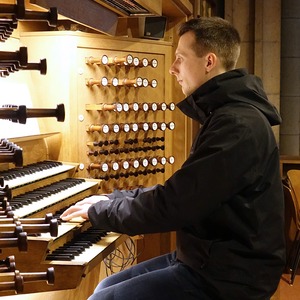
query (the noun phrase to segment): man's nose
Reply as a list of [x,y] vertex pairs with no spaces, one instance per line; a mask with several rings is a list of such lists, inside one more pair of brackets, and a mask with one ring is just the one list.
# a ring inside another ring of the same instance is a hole
[[176,73],[174,66],[174,62],[170,67],[169,69],[169,73],[172,75],[175,75]]

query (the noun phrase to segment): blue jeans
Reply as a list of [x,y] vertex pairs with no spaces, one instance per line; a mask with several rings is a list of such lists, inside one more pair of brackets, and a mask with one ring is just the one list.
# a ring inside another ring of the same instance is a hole
[[176,260],[174,253],[161,256],[138,264],[130,268],[110,276],[101,281],[93,293],[88,300],[196,300],[213,300],[205,294],[203,290],[204,284],[202,284],[200,276],[194,271],[182,263]]

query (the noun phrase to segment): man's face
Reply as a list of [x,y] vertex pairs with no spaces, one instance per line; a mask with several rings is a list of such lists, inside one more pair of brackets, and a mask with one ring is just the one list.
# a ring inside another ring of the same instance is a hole
[[175,54],[175,60],[171,66],[169,70],[170,74],[175,75],[178,82],[181,86],[184,94],[186,97],[192,93],[205,82],[208,80],[206,76],[206,71],[205,66],[207,65],[207,61],[205,56],[199,58],[196,54],[193,46],[195,45],[195,36],[193,32],[189,31],[180,37],[177,48]]

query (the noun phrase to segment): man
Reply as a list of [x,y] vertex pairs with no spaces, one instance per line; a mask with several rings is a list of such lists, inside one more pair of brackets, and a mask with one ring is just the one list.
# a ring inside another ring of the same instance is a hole
[[177,252],[144,262],[104,279],[89,299],[108,299],[123,300],[144,299],[167,300],[182,299],[267,300],[275,292],[283,269],[285,260],[283,196],[279,168],[279,153],[271,126],[280,124],[280,116],[268,100],[259,79],[242,69],[234,69],[240,53],[240,38],[238,32],[225,20],[213,17],[189,20],[179,28],[179,41],[174,62],[169,71],[175,76],[186,98],[177,105],[186,115],[200,122],[202,126],[194,142],[189,156],[181,168],[170,177],[163,185],[130,191],[116,191],[108,195],[93,196],[80,202],[63,213],[62,218],[66,220],[79,216],[89,219],[95,227],[132,235],[177,230]]

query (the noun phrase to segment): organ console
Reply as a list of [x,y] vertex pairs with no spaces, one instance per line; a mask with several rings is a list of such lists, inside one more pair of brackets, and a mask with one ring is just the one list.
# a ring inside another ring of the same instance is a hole
[[[74,289],[84,283],[84,278],[94,274],[105,257],[128,239],[126,235],[95,230],[87,220],[75,219],[70,222],[62,222],[59,217],[62,211],[71,205],[93,194],[110,192],[115,188],[133,188],[161,183],[172,174],[174,160],[171,160],[175,125],[172,114],[175,107],[170,89],[171,84],[166,66],[170,65],[172,48],[170,44],[151,43],[151,48],[145,43],[141,42],[137,44],[108,37],[82,35],[74,31],[73,42],[65,44],[65,32],[55,32],[49,36],[41,34],[33,35],[25,33],[22,37],[22,45],[30,45],[30,57],[36,57],[43,43],[43,54],[48,58],[37,63],[28,62],[27,47],[21,47],[15,52],[0,52],[0,74],[4,76],[17,71],[38,71],[31,74],[38,93],[43,95],[42,103],[51,106],[57,98],[62,98],[67,113],[66,118],[62,116],[62,104],[55,109],[30,109],[23,105],[13,105],[0,108],[0,119],[10,119],[16,123],[25,124],[28,118],[39,118],[56,117],[56,121],[66,121],[65,127],[50,121],[38,120],[44,134],[61,131],[61,143],[45,146],[47,155],[53,158],[24,164],[29,151],[35,146],[35,141],[21,143],[17,151],[0,149],[0,163],[5,163],[5,167],[0,165],[0,176],[3,180],[1,192],[9,209],[3,208],[0,212],[0,247],[2,251],[0,259],[7,262],[3,268],[15,264],[16,272],[13,279],[13,268],[6,280],[8,293],[31,293]],[[9,21],[12,27],[7,29],[7,37],[11,33],[18,20],[17,16],[12,16]],[[97,276],[90,285],[92,290],[98,280]],[[58,72],[64,60],[63,72]],[[74,74],[67,74],[71,70],[79,70]],[[1,64],[1,56],[8,59]],[[31,15],[31,19],[37,19],[37,15]],[[9,262],[9,257],[14,257],[14,261]],[[0,297],[5,291],[0,288]],[[38,76],[44,74],[42,81]],[[47,16],[49,22],[52,17]],[[87,295],[79,299],[86,299]]]
[[[82,179],[73,177],[79,164],[62,163],[55,161],[45,161],[17,168],[1,171],[0,176],[3,180],[3,184],[10,189],[12,197],[6,192],[2,192],[2,197],[11,198],[9,203],[13,214],[8,217],[0,217],[0,245],[2,252],[2,262],[8,263],[11,256],[15,258],[14,263],[20,271],[0,273],[0,296],[9,293],[26,293],[74,288],[78,286],[83,277],[117,246],[126,240],[123,235],[94,230],[87,221],[82,220],[66,223],[58,222],[60,213],[74,203],[90,195],[97,193],[100,181],[92,179]],[[63,279],[68,273],[68,283]],[[19,281],[15,277],[23,279]]]
[[[27,235],[34,235],[44,233],[50,233],[50,236],[56,237],[58,233],[58,224],[56,219],[49,218],[49,213],[45,219],[34,219],[32,223],[29,219],[24,220],[16,217],[13,212],[10,203],[12,200],[12,193],[5,181],[3,177],[1,177],[1,186],[5,186],[1,189],[0,198],[1,202],[0,209],[0,240],[1,254],[5,253],[5,250],[12,252],[17,248],[17,253],[28,252],[28,240]],[[15,293],[23,292],[25,282],[30,282],[45,281],[49,284],[54,284],[54,271],[51,266],[46,272],[40,272],[36,273],[32,272],[20,273],[20,271],[16,269],[15,257],[11,254],[1,261],[0,278],[0,294]]]

